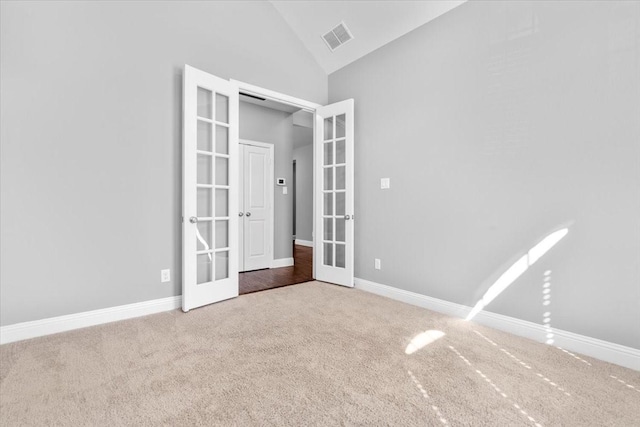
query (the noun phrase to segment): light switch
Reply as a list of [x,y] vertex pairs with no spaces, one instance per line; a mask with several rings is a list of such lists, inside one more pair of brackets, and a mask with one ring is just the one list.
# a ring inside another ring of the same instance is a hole
[[288,187],[284,186],[283,188],[282,186],[282,191],[284,195],[288,194]]
[[380,188],[383,189],[389,189],[390,187],[390,178],[381,178],[381,184]]

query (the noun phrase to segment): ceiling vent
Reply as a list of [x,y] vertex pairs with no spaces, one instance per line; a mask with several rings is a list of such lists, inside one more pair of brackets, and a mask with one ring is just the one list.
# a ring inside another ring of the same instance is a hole
[[322,36],[323,40],[324,40],[331,51],[333,51],[344,44],[353,39],[353,36],[349,30],[343,22],[337,25],[337,26],[327,33]]

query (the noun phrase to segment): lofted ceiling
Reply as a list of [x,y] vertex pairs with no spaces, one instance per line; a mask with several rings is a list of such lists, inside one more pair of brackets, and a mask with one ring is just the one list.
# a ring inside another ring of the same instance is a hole
[[[271,2],[328,75],[380,47],[432,20],[465,2],[467,0],[445,1],[430,0],[416,1],[377,1],[369,0],[347,1],[324,1],[320,0],[310,1],[285,1],[271,0]],[[349,41],[332,52],[321,37],[341,22],[345,23],[355,38]]]

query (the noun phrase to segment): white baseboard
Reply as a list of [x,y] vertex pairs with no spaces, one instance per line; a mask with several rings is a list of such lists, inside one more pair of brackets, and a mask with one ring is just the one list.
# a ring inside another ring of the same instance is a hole
[[16,324],[0,327],[0,344],[8,343],[52,334],[132,318],[178,309],[181,305],[182,296],[170,297],[90,311]]
[[300,239],[295,239],[295,244],[307,247],[313,247],[313,241],[304,240]]
[[294,258],[282,258],[278,259],[275,259],[272,261],[271,268],[276,268],[292,266],[294,265]]
[[[640,350],[601,340],[553,328],[554,340],[554,346],[579,353],[632,369],[640,371]],[[403,302],[455,317],[465,318],[472,309],[471,307],[442,300],[358,278],[354,278],[356,288]],[[543,325],[481,310],[474,318],[474,322],[540,342],[546,342],[546,331]]]

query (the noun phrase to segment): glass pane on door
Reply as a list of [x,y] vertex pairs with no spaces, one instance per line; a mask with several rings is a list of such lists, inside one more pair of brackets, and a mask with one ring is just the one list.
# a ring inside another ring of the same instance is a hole
[[345,268],[346,262],[346,254],[345,245],[343,244],[336,244],[335,249],[336,249],[335,262],[335,267],[341,268]]
[[216,157],[215,163],[216,173],[216,180],[215,185],[228,185],[229,183],[228,163],[229,163],[228,159],[224,157]]
[[228,250],[223,252],[217,252],[215,255],[215,280],[220,280],[225,279],[229,277],[229,254]]
[[324,168],[324,189],[327,190],[333,190],[333,168],[331,167],[326,167],[328,168]]
[[197,184],[212,184],[212,165],[211,156],[209,155],[197,154],[197,166],[196,164],[197,171]]
[[213,211],[212,207],[213,203],[212,196],[212,192],[211,188],[197,188],[197,217],[211,217]]
[[224,123],[228,123],[228,97],[224,95],[216,93],[216,121]]
[[229,137],[229,131],[227,127],[219,125],[216,125],[216,153],[219,154],[225,154],[225,155],[229,153],[229,145],[228,141]]
[[212,241],[212,232],[211,221],[199,221],[196,226],[197,230],[196,249],[197,251],[210,250],[211,248],[210,242]]
[[220,217],[229,217],[228,196],[228,190],[224,189],[216,189],[216,199],[215,216],[219,218]]
[[335,119],[336,127],[336,138],[344,138],[345,136],[345,114],[340,114],[342,115],[338,115]]
[[324,139],[325,141],[333,139],[333,117],[329,117],[324,120]]
[[346,142],[343,138],[343,140],[339,140],[335,142],[336,148],[336,164],[344,164],[346,161]]
[[206,88],[198,87],[197,90],[197,116],[209,119],[212,119],[213,110],[212,97],[212,91]]
[[212,281],[212,258],[211,254],[202,254],[197,256],[197,284],[207,283]]
[[324,148],[324,160],[323,164],[325,165],[329,165],[333,164],[333,142],[328,142],[323,144]]
[[229,247],[229,220],[219,220],[215,222],[216,243],[215,247],[216,249],[227,248]]
[[197,149],[200,150],[210,152],[212,151],[212,124],[206,121],[198,120],[197,123]]
[[333,233],[333,217],[329,218],[325,218],[323,219],[324,223],[324,240],[327,241],[332,241],[334,240]]
[[324,254],[323,261],[324,265],[331,266],[333,266],[333,243],[324,243]]
[[336,204],[336,208],[335,212],[336,216],[340,216],[344,217],[345,213],[345,205],[346,193],[344,192],[339,192],[335,193]]

